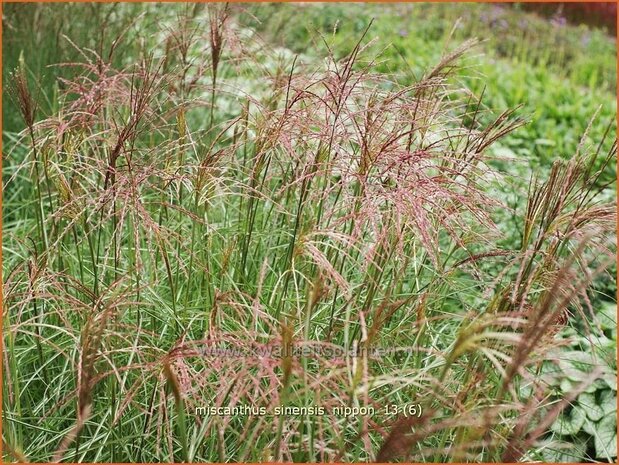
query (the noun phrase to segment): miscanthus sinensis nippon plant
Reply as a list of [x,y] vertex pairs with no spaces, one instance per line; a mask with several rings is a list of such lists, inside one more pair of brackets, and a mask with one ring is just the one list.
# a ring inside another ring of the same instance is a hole
[[[492,194],[492,185],[514,182],[494,167],[488,147],[526,122],[509,109],[491,118],[482,101],[449,77],[463,59],[471,66],[475,41],[450,46],[443,59],[408,86],[375,71],[381,56],[368,56],[364,47],[371,39],[371,25],[351,50],[332,50],[321,63],[273,50],[235,22],[236,9],[226,5],[196,5],[144,42],[142,50],[119,68],[111,64],[122,34],[97,51],[80,47],[81,61],[61,64],[72,73],[60,81],[57,111],[46,115],[39,107],[40,95],[23,62],[12,76],[12,101],[23,117],[24,131],[10,140],[4,154],[3,447],[8,459],[23,461],[391,461],[514,461],[528,456],[556,417],[586,385],[557,400],[548,387],[560,340],[554,336],[575,319],[596,326],[589,302],[592,282],[613,261],[615,208],[599,199],[608,187],[600,181],[616,154],[616,143],[608,153],[584,142],[569,161],[556,161],[548,173],[533,174],[511,214],[523,224],[517,248],[497,246],[505,232],[492,218],[507,206]],[[262,407],[264,415],[209,415],[203,407]],[[274,415],[276,407],[313,407],[324,415]],[[344,416],[331,413],[338,407],[365,409],[371,414]],[[590,379],[615,375],[595,368]]]

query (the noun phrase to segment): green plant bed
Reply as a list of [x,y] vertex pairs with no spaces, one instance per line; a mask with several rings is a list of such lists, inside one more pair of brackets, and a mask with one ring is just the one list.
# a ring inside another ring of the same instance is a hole
[[[610,274],[615,253],[614,158],[614,108],[606,99],[610,87],[578,95],[580,74],[537,69],[545,57],[518,52],[527,63],[521,74],[537,84],[518,86],[499,76],[516,65],[502,49],[489,61],[477,55],[482,45],[456,34],[447,44],[452,14],[439,6],[422,6],[424,35],[400,34],[389,23],[398,12],[416,13],[415,8],[347,5],[180,5],[169,8],[153,4],[137,6],[10,6],[6,20],[26,45],[53,37],[67,7],[72,13],[74,46],[38,53],[36,47],[6,54],[4,111],[12,125],[4,130],[3,179],[3,452],[9,461],[134,462],[407,462],[543,460],[560,450],[560,459],[613,459],[617,440],[610,433],[611,400],[616,394],[615,326]],[[570,109],[546,108],[562,95],[586,108],[563,127]],[[108,17],[109,29],[98,38],[87,33],[92,21]],[[309,32],[286,21],[293,9],[302,9]],[[362,12],[327,38],[335,17]],[[512,109],[529,91],[540,93],[540,100]],[[47,79],[41,73],[51,61],[64,63]],[[557,96],[541,98],[547,84]],[[596,118],[585,110],[603,106]],[[599,76],[607,72],[603,51]],[[365,15],[380,12],[371,26]]]

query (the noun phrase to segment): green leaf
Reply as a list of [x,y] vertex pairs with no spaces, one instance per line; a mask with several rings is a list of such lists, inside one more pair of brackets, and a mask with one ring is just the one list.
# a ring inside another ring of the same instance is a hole
[[[601,379],[596,379],[594,382],[587,386],[584,392],[591,394],[593,394],[599,390],[603,390],[607,388],[607,384],[604,380],[600,378]],[[564,392],[568,392],[570,391],[566,391]]]
[[587,418],[584,423],[582,429],[585,432],[592,436],[595,436],[596,431],[597,427],[597,423],[596,423],[591,420]]
[[563,378],[560,383],[560,388],[563,393],[571,392],[573,388],[573,382],[566,378]]
[[617,377],[611,373],[612,374],[608,374],[604,375],[604,381],[608,386],[611,389],[616,392],[617,390]]
[[617,402],[616,394],[611,390],[607,390],[601,393],[600,400],[600,404],[603,411],[605,415],[612,414],[616,416],[616,412]]
[[508,158],[512,159],[517,158],[517,156],[515,152],[511,149],[507,147],[498,145],[494,147],[493,151],[495,156],[501,158]]
[[586,393],[581,393],[578,397],[578,403],[579,407],[585,411],[588,418],[593,421],[598,421],[603,418],[605,412],[601,406],[596,403],[595,394],[588,393],[584,392]]
[[568,413],[564,412],[555,420],[550,429],[555,433],[560,435],[569,436],[577,434],[580,430],[585,422],[586,416],[585,411],[581,408],[575,405]]
[[617,427],[616,416],[613,414],[605,416],[598,424],[594,437],[595,437],[595,444],[596,458],[601,459],[606,459],[612,462],[612,458],[617,456]]
[[586,441],[579,439],[575,439],[574,442],[556,441],[551,442],[541,451],[545,462],[556,463],[579,463],[584,461],[587,447]]
[[604,302],[601,307],[598,313],[597,312],[597,317],[602,328],[603,329],[616,329],[617,325],[617,305],[614,303]]
[[573,351],[565,351],[560,354],[559,365],[563,372],[570,380],[577,381],[585,381],[590,379],[589,374],[600,364],[591,354],[581,351],[575,350]]
[[556,142],[553,140],[543,138],[539,138],[535,140],[535,143],[538,145],[550,147],[552,147],[556,146]]
[[[592,334],[585,336],[581,337],[574,341],[576,345],[582,348],[588,348],[592,346],[596,348],[597,352],[600,356],[601,361],[604,358],[602,354],[612,353],[614,354],[616,347],[616,341],[613,340],[607,337],[603,334]],[[600,355],[600,351],[603,353]]]

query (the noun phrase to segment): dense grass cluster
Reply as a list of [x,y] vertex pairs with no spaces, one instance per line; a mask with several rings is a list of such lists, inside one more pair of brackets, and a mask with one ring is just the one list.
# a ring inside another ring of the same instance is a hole
[[[24,461],[393,461],[512,461],[538,459],[554,448],[551,425],[596,382],[611,387],[617,371],[593,342],[586,377],[574,385],[562,366],[570,328],[592,338],[608,327],[595,312],[615,254],[614,162],[616,155],[613,118],[594,113],[570,153],[525,178],[505,169],[516,157],[495,148],[525,129],[517,109],[488,110],[482,92],[474,92],[458,79],[462,63],[471,63],[480,45],[475,39],[449,41],[440,57],[412,77],[391,67],[410,61],[375,48],[371,20],[349,36],[348,47],[316,32],[321,59],[273,47],[256,33],[255,17],[236,5],[178,5],[172,14],[147,6],[148,16],[138,16],[133,6],[108,10],[121,23],[91,48],[65,37],[76,58],[62,64],[53,93],[28,71],[28,55],[6,79],[22,131],[4,133],[3,288],[4,355],[3,440],[7,459]],[[203,407],[262,408],[264,414],[211,415]],[[320,409],[324,414],[275,414],[277,407]],[[365,409],[371,414],[346,416],[330,413],[342,407]],[[567,381],[569,389],[559,396],[553,386]],[[611,460],[612,439],[602,444]]]

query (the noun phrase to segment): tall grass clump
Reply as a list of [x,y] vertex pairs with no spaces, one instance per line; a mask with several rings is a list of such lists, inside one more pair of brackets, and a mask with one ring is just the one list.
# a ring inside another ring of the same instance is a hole
[[[91,462],[312,461],[510,461],[537,457],[539,437],[588,383],[578,386],[566,397],[556,399],[548,384],[564,376],[558,370],[562,328],[584,321],[586,329],[598,325],[590,304],[594,284],[614,259],[615,208],[605,200],[617,144],[583,142],[569,160],[555,162],[547,175],[532,176],[525,191],[515,190],[519,203],[509,212],[521,226],[517,247],[498,246],[510,227],[494,219],[510,207],[494,192],[514,180],[496,168],[490,146],[527,123],[514,109],[490,116],[480,99],[452,78],[459,65],[474,58],[475,39],[446,49],[442,59],[406,85],[376,70],[383,57],[368,52],[373,32],[369,23],[347,50],[329,50],[321,62],[270,47],[238,22],[239,6],[181,5],[162,17],[156,33],[140,16],[131,27],[144,28],[139,53],[111,60],[125,36],[110,37],[99,50],[78,46],[80,61],[59,64],[72,74],[62,78],[57,112],[39,113],[34,81],[26,76],[27,55],[12,79],[16,108],[22,113],[25,129],[11,139],[5,152],[3,431],[4,450],[10,460]],[[589,382],[615,375],[593,366]],[[345,408],[368,413],[345,415]]]

